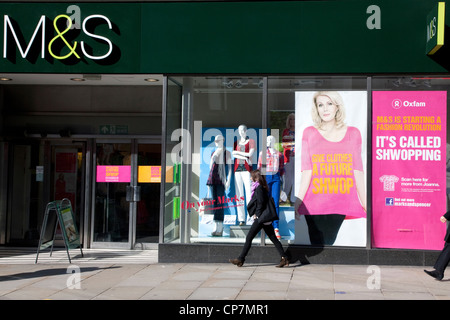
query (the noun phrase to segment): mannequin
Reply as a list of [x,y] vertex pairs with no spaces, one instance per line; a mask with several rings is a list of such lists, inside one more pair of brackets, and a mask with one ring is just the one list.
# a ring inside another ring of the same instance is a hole
[[[239,199],[244,196],[246,205],[250,201],[251,195],[251,179],[250,172],[252,168],[251,158],[256,148],[255,141],[247,137],[247,127],[241,124],[238,128],[238,132],[240,137],[238,141],[235,142],[234,147],[233,156],[235,160],[234,168],[236,196]],[[236,206],[239,225],[244,225],[251,221],[246,217],[246,213],[243,200],[239,200]]]
[[[284,157],[282,153],[275,149],[275,144],[276,140],[274,136],[267,136],[267,146],[265,164],[263,164],[263,151],[260,152],[258,160],[258,169],[260,169],[265,176],[267,184],[269,188],[269,194],[273,197],[276,209],[277,214],[279,217],[279,203],[281,183],[281,178],[284,173]],[[273,225],[275,232],[276,237],[280,240],[281,236],[279,230],[279,220],[273,221]]]
[[231,174],[231,153],[224,148],[224,137],[218,134],[215,138],[215,144],[216,148],[211,157],[210,166],[210,173],[207,181],[208,191],[208,196],[211,195],[214,202],[214,229],[211,235],[214,236],[222,236],[223,229],[224,213],[223,204],[217,200],[225,195],[225,191],[229,189]]
[[295,168],[295,114],[291,113],[287,118],[286,123],[286,127],[282,133],[282,143],[284,150],[285,171],[283,187],[283,190],[288,196],[290,192],[290,202],[292,206],[295,202],[294,182]]

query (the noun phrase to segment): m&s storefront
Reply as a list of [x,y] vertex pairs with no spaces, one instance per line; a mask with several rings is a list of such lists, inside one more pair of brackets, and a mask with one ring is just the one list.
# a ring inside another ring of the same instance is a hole
[[[345,0],[341,1],[159,2],[138,2],[20,3],[0,2],[2,47],[0,66],[1,121],[0,160],[0,245],[33,247],[37,244],[45,206],[50,201],[66,198],[71,199],[84,248],[158,249],[160,262],[222,262],[238,253],[251,223],[246,211],[249,194],[248,170],[260,168],[266,172],[278,209],[280,238],[295,261],[320,263],[431,264],[442,247],[446,226],[438,221],[448,205],[447,184],[447,111],[450,82],[445,2],[424,0],[378,1]],[[272,245],[263,234],[257,238],[249,259],[265,263]],[[323,109],[333,107],[337,127],[325,127]]]

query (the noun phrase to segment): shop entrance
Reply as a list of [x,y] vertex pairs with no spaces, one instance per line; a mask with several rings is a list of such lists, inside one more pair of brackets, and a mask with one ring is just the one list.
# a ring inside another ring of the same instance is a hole
[[132,249],[136,246],[143,248],[159,242],[159,208],[161,164],[161,142],[157,139],[97,139],[95,144],[94,169],[94,182],[93,195],[91,248],[115,248]]
[[6,243],[11,245],[36,246],[39,240],[40,230],[46,204],[51,201],[67,198],[71,201],[77,225],[81,235],[83,231],[85,170],[85,163],[86,141],[59,141],[29,140],[20,142],[11,143],[9,150],[9,168],[8,172],[9,190],[9,197],[7,215],[7,232]]

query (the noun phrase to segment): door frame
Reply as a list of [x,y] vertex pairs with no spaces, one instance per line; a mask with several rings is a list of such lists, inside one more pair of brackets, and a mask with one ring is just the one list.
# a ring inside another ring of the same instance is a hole
[[[59,147],[68,147],[81,148],[82,156],[82,165],[80,169],[81,179],[80,184],[80,188],[85,188],[85,190],[80,190],[80,194],[79,209],[79,226],[80,242],[83,247],[86,247],[87,243],[87,239],[88,230],[87,225],[88,217],[87,213],[89,208],[86,205],[89,195],[86,191],[86,188],[89,184],[88,166],[89,160],[89,141],[86,139],[79,139],[71,138],[73,139],[51,140],[48,141],[44,163],[44,172],[50,172],[53,160],[53,150],[55,150]],[[55,198],[50,192],[54,187],[51,186],[54,182],[49,175],[44,175],[44,179],[47,179],[47,186],[44,190],[46,200]],[[63,245],[62,241],[58,240],[62,246]]]
[[[96,145],[99,143],[127,143],[131,144],[131,159],[130,163],[131,167],[131,174],[128,186],[135,188],[138,184],[138,145],[143,143],[152,144],[162,144],[161,136],[148,136],[144,137],[103,137],[94,139],[92,146],[92,150],[91,169],[89,170],[91,173],[91,199],[90,230],[89,235],[90,239],[89,244],[89,248],[108,249],[134,249],[136,244],[136,231],[137,201],[129,201],[129,218],[128,242],[108,242],[94,241],[95,200],[96,186],[96,161],[97,157],[96,152]],[[157,247],[158,244],[146,243],[143,249]]]
[[[134,176],[134,182],[133,186],[138,186],[138,166],[139,168],[138,159],[138,154],[139,144],[150,144],[161,145],[161,154],[162,152],[162,136],[151,136],[153,137],[139,138],[133,139],[134,143],[135,157],[132,157],[132,161],[135,161],[134,169],[132,168],[132,176]],[[137,223],[137,202],[134,202],[133,215],[132,246],[133,250],[137,243],[136,231]],[[141,249],[158,249],[159,240],[157,243],[144,242],[140,242]],[[161,217],[161,212],[156,213],[160,216],[159,220],[159,224],[161,225],[162,222]],[[157,230],[161,230],[159,225]],[[162,168],[161,162],[160,164],[161,168]],[[162,187],[162,180],[161,185]]]
[[[92,175],[91,179],[92,183],[91,194],[91,212],[90,219],[91,223],[90,234],[90,248],[99,249],[131,249],[132,247],[131,230],[132,214],[131,204],[129,204],[128,225],[129,223],[128,237],[128,241],[126,242],[94,241],[95,224],[96,194],[97,153],[97,144],[102,143],[118,143],[127,144],[127,143],[131,145],[131,166],[132,170],[130,178],[133,179],[133,140],[130,136],[129,138],[99,138],[95,139],[93,143],[92,154],[91,169]],[[131,185],[132,181],[130,179],[130,183],[127,185]]]

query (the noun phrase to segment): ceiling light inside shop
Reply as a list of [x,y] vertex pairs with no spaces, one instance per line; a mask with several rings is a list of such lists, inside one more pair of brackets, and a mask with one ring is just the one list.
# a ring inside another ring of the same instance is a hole
[[160,79],[152,78],[148,78],[144,79],[145,81],[150,82],[158,82],[159,80]]
[[0,77],[0,81],[12,81],[12,79],[7,77]]

